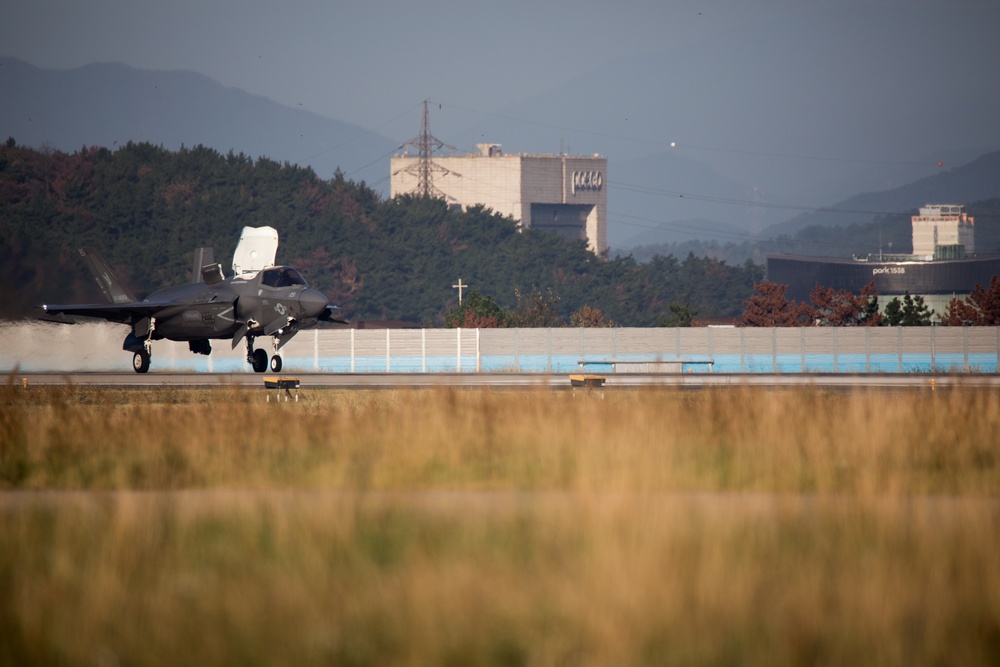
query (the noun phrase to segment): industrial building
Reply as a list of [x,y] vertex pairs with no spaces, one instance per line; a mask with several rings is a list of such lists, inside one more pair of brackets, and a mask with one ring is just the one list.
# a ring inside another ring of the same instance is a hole
[[589,249],[598,255],[607,250],[607,160],[599,155],[587,156],[521,154],[505,154],[499,144],[477,144],[478,152],[463,155],[429,156],[429,152],[414,157],[406,153],[391,158],[391,195],[426,192],[445,198],[449,203],[464,207],[483,205],[500,214],[511,217],[525,228],[549,230],[571,240],[585,240]]
[[817,285],[858,294],[865,285],[874,280],[882,306],[894,297],[901,297],[906,293],[923,298],[927,306],[942,315],[953,297],[966,298],[977,284],[987,287],[993,275],[1000,275],[1000,255],[976,255],[974,241],[974,219],[962,211],[963,206],[927,204],[911,217],[913,254],[876,255],[856,256],[852,259],[815,257],[773,254],[767,256],[767,279],[773,282],[788,285],[787,298],[808,302],[810,291]]

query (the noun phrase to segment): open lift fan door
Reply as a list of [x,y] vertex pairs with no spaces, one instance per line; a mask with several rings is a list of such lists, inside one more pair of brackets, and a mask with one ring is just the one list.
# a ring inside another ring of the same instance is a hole
[[239,276],[246,273],[256,273],[266,267],[274,265],[278,243],[278,233],[274,228],[267,226],[262,227],[243,227],[239,243],[234,253],[232,266],[234,275]]

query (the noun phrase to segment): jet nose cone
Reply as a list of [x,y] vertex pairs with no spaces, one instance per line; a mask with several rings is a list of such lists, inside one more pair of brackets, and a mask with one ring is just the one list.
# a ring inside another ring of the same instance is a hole
[[306,289],[299,295],[299,303],[305,317],[317,317],[323,313],[329,303],[328,299],[321,293],[312,289]]

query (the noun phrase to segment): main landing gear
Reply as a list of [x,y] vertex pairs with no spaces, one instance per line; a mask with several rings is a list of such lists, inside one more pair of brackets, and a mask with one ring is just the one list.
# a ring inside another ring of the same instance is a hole
[[[267,371],[269,365],[267,352],[262,349],[254,349],[254,337],[247,336],[247,359],[256,373],[263,373]],[[270,358],[270,369],[275,373],[280,372],[282,365],[282,360],[279,355],[275,354]],[[277,341],[275,338],[275,352],[277,348]]]
[[[144,373],[148,372],[151,362],[151,352],[153,333],[156,327],[156,322],[155,318],[150,318],[148,330],[146,337],[142,342],[142,349],[134,353],[133,360],[133,368],[136,373]],[[126,338],[126,347],[129,343],[129,338]],[[134,334],[129,335],[131,338]]]

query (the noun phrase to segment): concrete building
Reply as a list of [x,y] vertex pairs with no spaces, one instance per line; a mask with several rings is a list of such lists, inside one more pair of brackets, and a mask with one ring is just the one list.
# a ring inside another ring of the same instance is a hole
[[431,174],[434,190],[452,203],[464,207],[483,205],[500,214],[512,217],[523,227],[550,230],[568,239],[587,241],[588,248],[599,255],[607,249],[607,159],[597,155],[591,156],[504,154],[499,144],[478,144],[479,153],[451,156],[432,156],[430,165],[422,164],[422,158],[405,154],[391,158],[391,196],[418,192],[421,171]]

